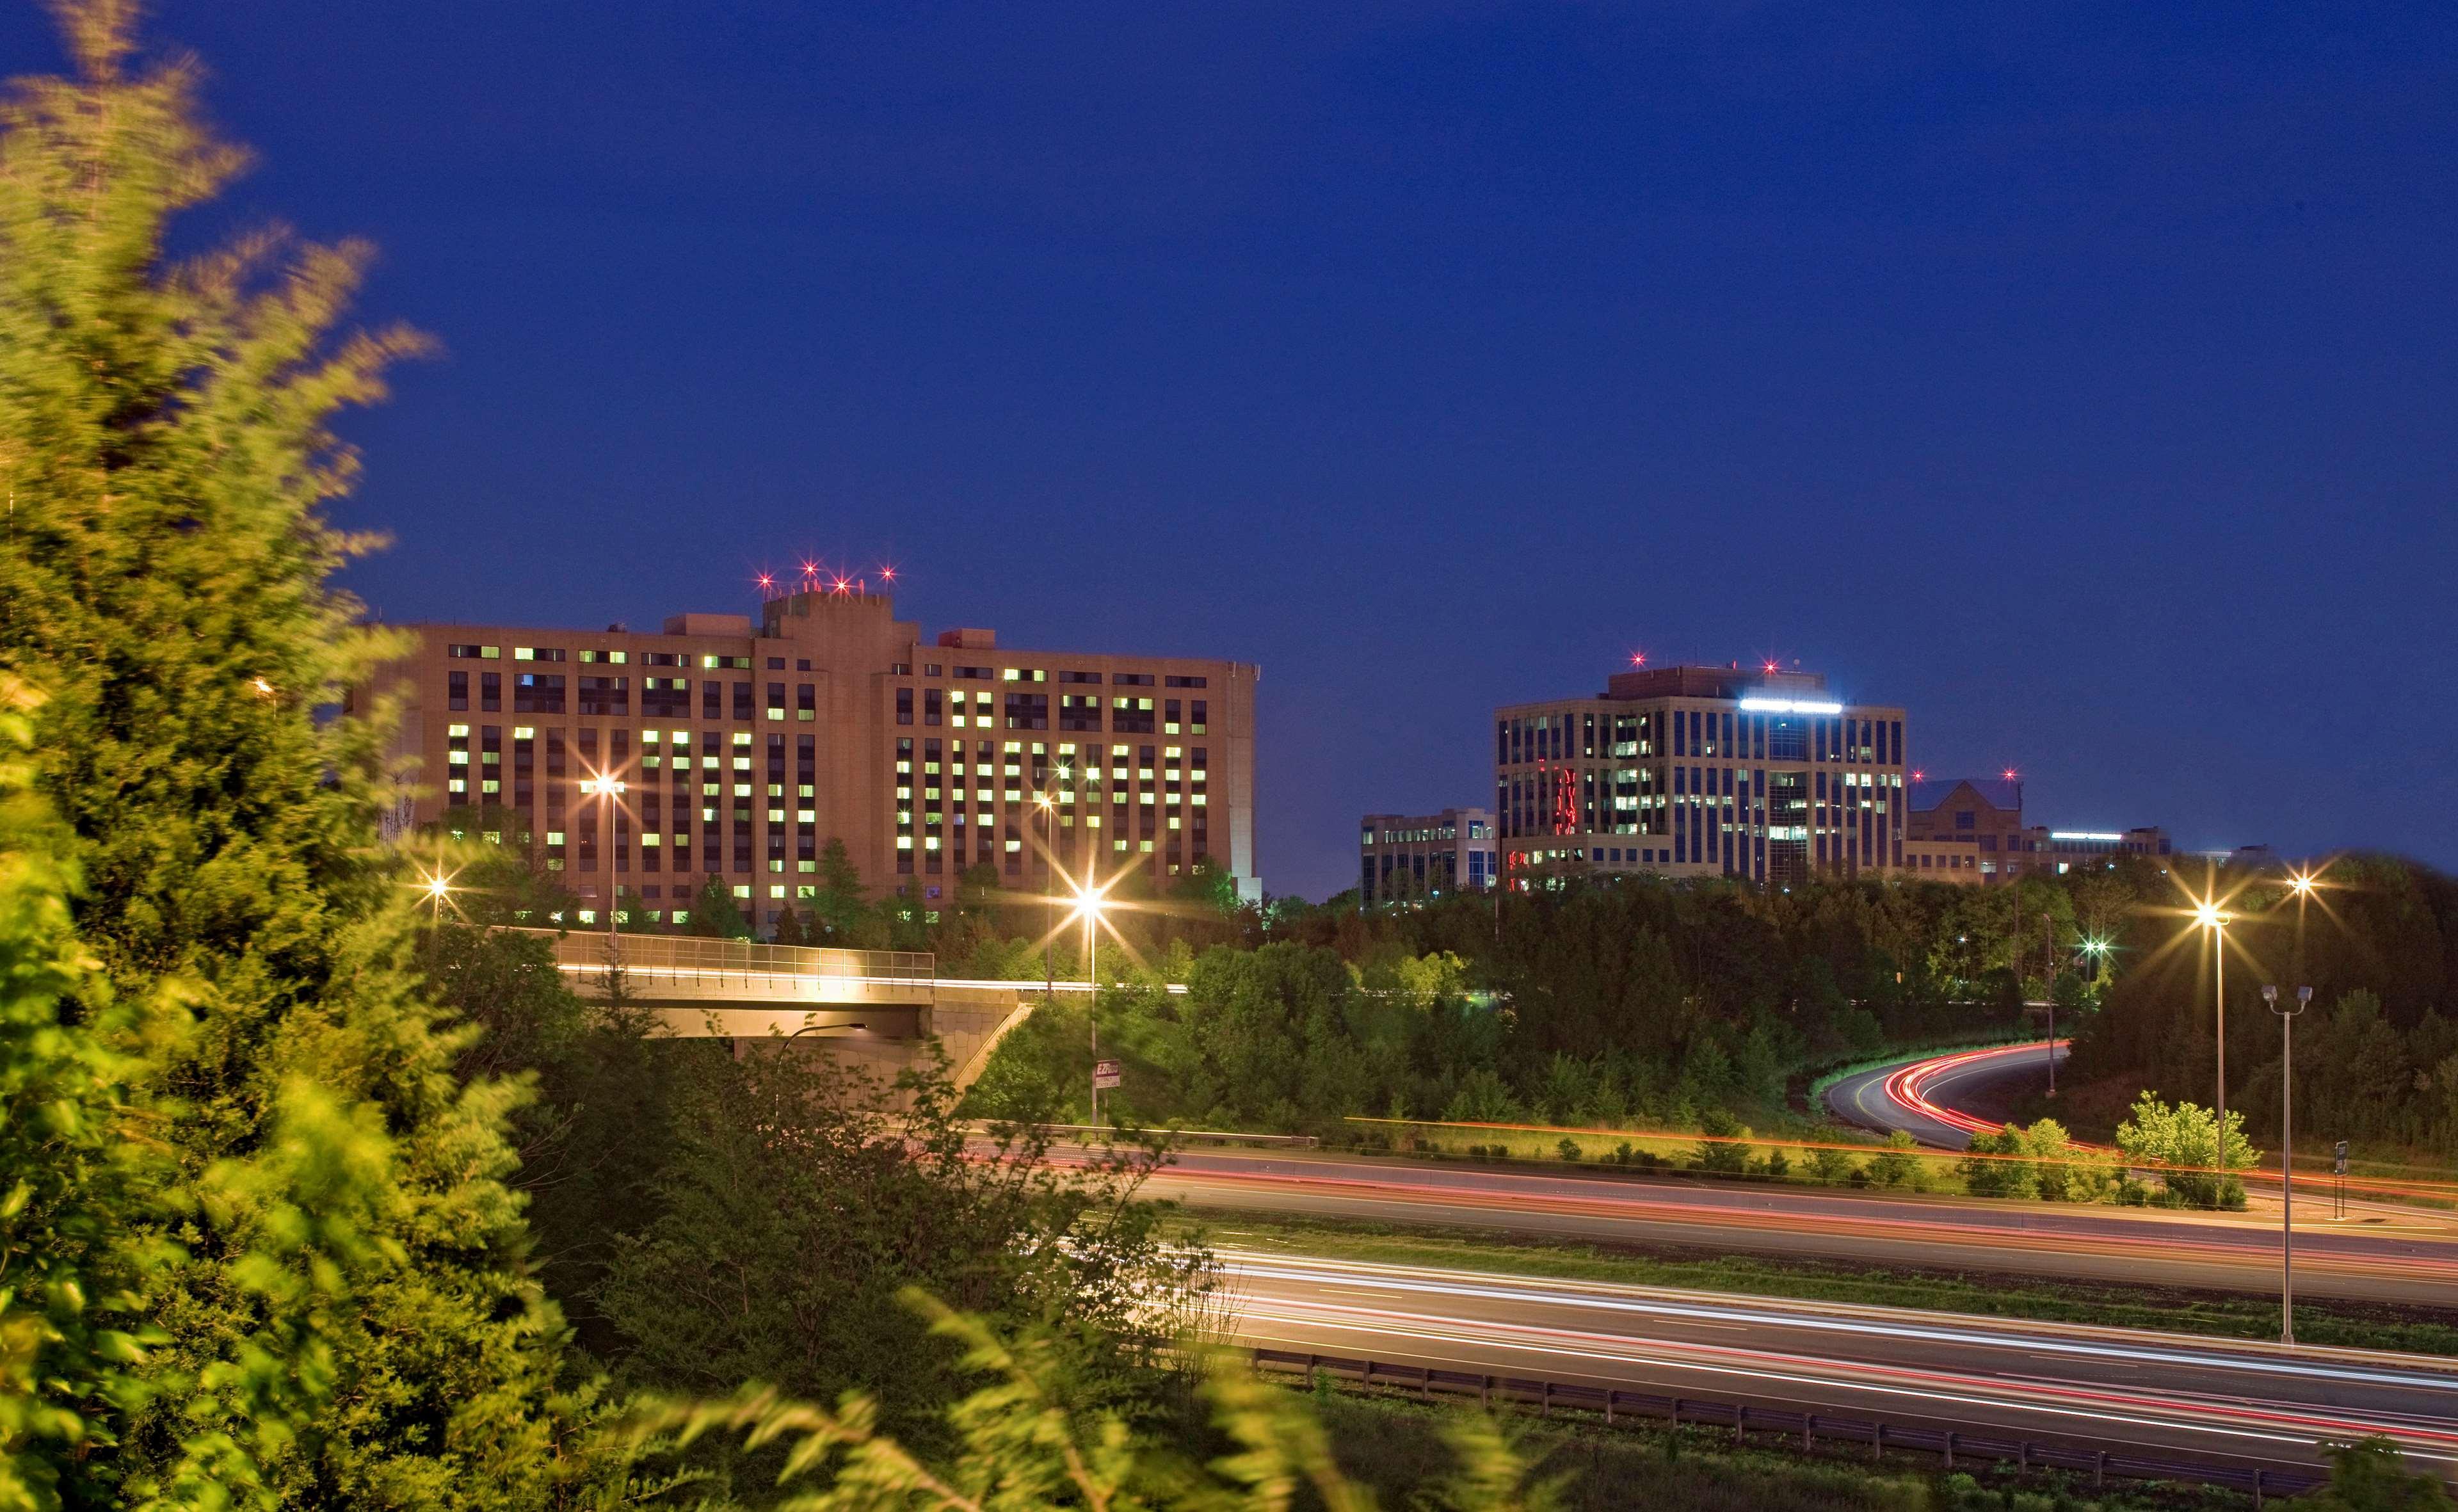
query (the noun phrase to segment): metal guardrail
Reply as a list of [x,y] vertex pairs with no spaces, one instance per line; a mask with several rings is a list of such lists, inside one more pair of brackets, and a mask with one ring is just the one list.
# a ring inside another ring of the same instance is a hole
[[[1137,1131],[1160,1136],[1173,1143],[1183,1141],[1203,1144],[1310,1149],[1320,1148],[1321,1140],[1318,1136],[1256,1133],[1227,1130],[1186,1129],[1157,1127]],[[1113,1126],[1046,1125],[1030,1126],[1040,1131],[1056,1135],[1094,1135],[1115,1134],[1122,1131]],[[989,1121],[977,1121],[966,1125],[968,1129],[976,1133],[988,1132]]]
[[2269,1495],[2293,1496],[2326,1481],[2323,1471],[2145,1459],[2063,1443],[1967,1435],[1962,1432],[1696,1398],[1283,1350],[1257,1349],[1249,1352],[1258,1370],[1282,1370],[1354,1381],[1362,1390],[1386,1386],[1430,1398],[1437,1393],[1476,1398],[1481,1405],[1531,1405],[1548,1416],[1555,1406],[1598,1411],[1609,1426],[1627,1417],[1663,1419],[1677,1428],[1685,1425],[1729,1427],[1738,1445],[1754,1433],[1812,1454],[1822,1441],[1867,1444],[1873,1462],[1890,1449],[1939,1455],[1949,1471],[1962,1460],[2010,1462],[2019,1468],[2088,1472],[2094,1487],[2104,1487],[2111,1478],[2192,1482],[2249,1492],[2259,1508]]

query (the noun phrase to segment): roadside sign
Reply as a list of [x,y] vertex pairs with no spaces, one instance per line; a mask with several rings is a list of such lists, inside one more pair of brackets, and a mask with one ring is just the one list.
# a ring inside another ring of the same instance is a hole
[[2337,1141],[2335,1148],[2334,1174],[2340,1176],[2347,1175],[2349,1146],[2347,1141]]
[[1119,1087],[1121,1080],[1121,1063],[1114,1060],[1096,1060],[1094,1067],[1093,1085],[1096,1089],[1110,1089]]

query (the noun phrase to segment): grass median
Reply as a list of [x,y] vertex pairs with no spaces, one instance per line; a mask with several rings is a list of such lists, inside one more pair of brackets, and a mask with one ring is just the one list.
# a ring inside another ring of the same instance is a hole
[[[1620,1246],[1459,1232],[1444,1228],[1257,1217],[1243,1213],[1202,1224],[1213,1243],[1337,1259],[1883,1306],[2255,1339],[2278,1337],[2278,1305],[2262,1299],[2182,1289],[2047,1280],[2018,1273],[1894,1268],[1714,1253],[1670,1247]],[[2458,1315],[2441,1310],[2300,1299],[2295,1318],[2302,1343],[2458,1357]]]

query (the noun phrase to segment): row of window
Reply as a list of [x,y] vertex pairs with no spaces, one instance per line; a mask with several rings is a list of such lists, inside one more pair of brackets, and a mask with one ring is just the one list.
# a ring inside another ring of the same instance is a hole
[[[582,649],[574,654],[563,648],[516,646],[511,649],[511,661],[560,663],[573,659],[584,664],[638,665],[682,668],[697,666],[704,670],[750,670],[751,657],[703,653],[695,658],[692,653],[649,652],[636,654],[622,650]],[[446,647],[448,659],[502,660],[504,649],[500,646],[452,642]],[[771,668],[782,668],[782,658],[768,658]],[[802,670],[809,671],[809,661],[802,661]]]
[[[930,727],[1032,730],[1050,730],[1052,711],[1047,694],[1010,692],[1001,696],[987,692],[971,693],[962,689],[901,688],[896,691],[895,722],[903,727],[915,725],[918,706],[920,725]],[[1058,730],[1076,733],[1202,735],[1208,734],[1208,700],[1161,699],[1122,694],[1106,700],[1096,694],[1061,694],[1057,713]]]
[[1729,759],[1902,764],[1902,720],[1810,717],[1700,709],[1624,713],[1585,712],[1516,716],[1497,721],[1496,761],[1500,765],[1653,755],[1659,750],[1679,756],[1719,756]]

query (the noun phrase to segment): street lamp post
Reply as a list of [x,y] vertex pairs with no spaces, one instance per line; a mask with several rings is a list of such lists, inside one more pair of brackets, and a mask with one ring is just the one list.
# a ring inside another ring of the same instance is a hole
[[2224,988],[2224,929],[2231,917],[2207,901],[2197,906],[2196,921],[2211,931],[2215,972],[2216,1050],[2217,1076],[2216,1080],[2215,1132],[2218,1191],[2223,1198],[2226,1172]]
[[2292,1320],[2292,1020],[2309,1005],[2313,988],[2300,985],[2291,1004],[2281,1002],[2277,986],[2265,984],[2261,995],[2282,1023],[2281,1161],[2282,1229],[2281,1233],[2281,1344],[2294,1344]]
[[[1052,798],[1046,791],[1036,795],[1036,806],[1040,815],[1042,830],[1042,855],[1045,884],[1045,909],[1054,908],[1055,863],[1051,828]],[[1053,927],[1044,937],[1045,973],[1045,1006],[1054,1002]]]
[[607,915],[607,932],[610,937],[610,949],[614,949],[613,939],[617,933],[617,909],[619,901],[619,888],[614,880],[614,818],[619,799],[627,790],[627,784],[619,777],[599,775],[584,777],[578,786],[585,796],[601,798],[605,820],[605,841],[603,852],[609,884]]
[[1094,1067],[1091,1093],[1093,1125],[1099,1126],[1099,1064],[1097,1043],[1097,1007],[1098,996],[1096,961],[1097,942],[1096,925],[1105,905],[1105,889],[1077,884],[1074,914],[1082,922],[1087,974],[1088,1020]]

